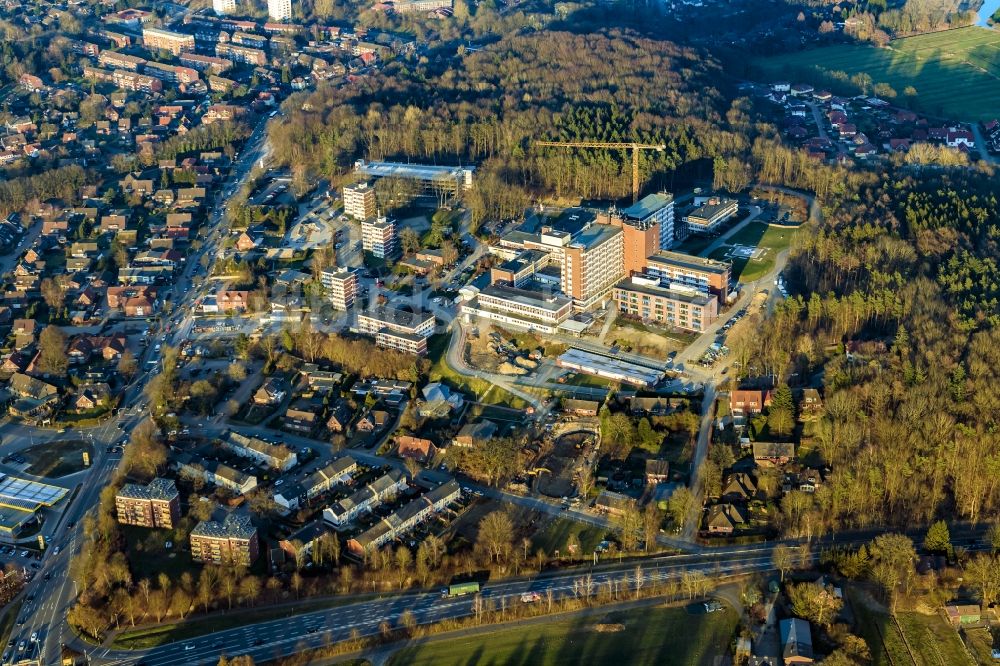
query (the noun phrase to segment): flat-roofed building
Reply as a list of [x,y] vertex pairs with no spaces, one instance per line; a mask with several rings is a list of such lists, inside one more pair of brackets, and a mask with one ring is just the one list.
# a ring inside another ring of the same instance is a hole
[[392,258],[397,253],[397,228],[394,220],[382,216],[374,219],[365,219],[362,223],[362,249],[380,259]]
[[190,532],[190,542],[192,557],[197,562],[239,566],[250,566],[255,562],[259,554],[259,543],[257,530],[248,516],[231,513],[222,521],[202,521]]
[[321,282],[333,307],[338,310],[346,311],[351,308],[356,300],[358,279],[355,272],[340,268],[326,269],[321,274]]
[[175,32],[158,28],[143,27],[143,44],[147,50],[161,49],[169,52],[175,55],[180,55],[182,52],[195,50],[195,39],[194,35]]
[[415,181],[423,185],[425,189],[433,191],[443,191],[457,193],[471,188],[473,179],[474,167],[455,167],[388,162],[368,162],[360,160],[355,163],[355,172],[364,176],[375,179],[389,177]]
[[491,320],[507,326],[550,334],[555,333],[559,326],[572,314],[573,300],[560,294],[521,289],[501,283],[486,286],[472,299],[462,304],[459,311],[468,318],[475,317]]
[[552,231],[542,233],[541,240],[543,244],[551,247],[561,261],[561,288],[563,293],[573,299],[575,309],[586,310],[606,299],[614,286],[624,275],[623,233],[621,228],[602,224],[592,224],[574,237],[565,232]]
[[625,275],[641,272],[645,266],[646,258],[661,249],[667,249],[674,244],[674,227],[673,196],[665,193],[648,195],[632,206],[623,210],[614,210],[598,216],[598,221],[623,228],[623,258]]
[[695,289],[687,287],[670,288],[662,287],[658,278],[635,275],[616,285],[614,291],[614,298],[620,314],[692,332],[703,332],[718,316],[718,304],[715,296],[703,294]]
[[357,329],[362,333],[374,337],[378,346],[420,355],[427,354],[427,340],[433,332],[435,323],[434,314],[427,312],[411,312],[388,307],[379,307],[357,314]]
[[572,348],[557,358],[557,366],[621,382],[647,387],[653,387],[664,375],[663,369],[659,369],[627,360],[576,348]]
[[678,284],[697,289],[703,293],[715,295],[721,304],[730,300],[731,264],[724,262],[671,251],[661,251],[648,258],[644,273],[659,278],[663,284]]
[[213,11],[218,15],[222,15],[235,13],[237,9],[237,0],[213,0],[212,7],[213,5]]
[[175,483],[171,480],[156,477],[146,486],[130,483],[123,485],[116,495],[116,504],[118,523],[153,528],[173,529],[180,517],[180,499]]
[[549,265],[550,257],[547,253],[537,250],[525,250],[517,253],[514,258],[508,259],[497,266],[491,267],[490,280],[492,284],[504,282],[519,288],[529,281],[536,272]]
[[690,233],[706,234],[714,232],[718,227],[738,212],[738,202],[732,199],[712,197],[686,216],[684,220]]
[[292,5],[291,0],[267,0],[268,14],[270,19],[277,21],[289,21],[292,17]]
[[376,216],[376,193],[374,188],[369,182],[360,182],[352,185],[344,186],[343,192],[344,213],[358,220],[366,220]]

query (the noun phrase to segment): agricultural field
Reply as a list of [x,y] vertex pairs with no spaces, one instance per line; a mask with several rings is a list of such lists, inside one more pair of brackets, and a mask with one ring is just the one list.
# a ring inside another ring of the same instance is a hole
[[912,664],[916,666],[934,666],[940,664],[959,666],[974,666],[958,633],[939,615],[905,611],[898,612],[895,622],[884,608],[877,605],[866,595],[855,590],[849,590],[848,595],[855,615],[858,631],[871,648],[873,666],[891,666],[895,664]]
[[492,664],[531,664],[541,666],[569,666],[618,663],[640,666],[662,664],[678,666],[697,666],[713,664],[717,656],[726,653],[738,620],[736,613],[730,609],[718,613],[689,615],[684,608],[658,607],[610,613],[603,617],[590,616],[503,629],[498,627],[485,641],[481,635],[445,640],[404,648],[386,662],[392,666],[472,666]]
[[[1000,31],[973,26],[964,28],[894,40],[885,48],[862,45],[839,45],[754,60],[750,67],[751,76],[768,80],[802,80],[843,93],[853,92],[849,83],[838,87],[830,72],[842,72],[852,76],[863,72],[870,76],[873,84],[886,83],[897,92],[896,103],[933,115],[967,121],[989,120],[997,116],[1000,105]],[[903,94],[908,85],[916,89],[916,96],[911,99]]]

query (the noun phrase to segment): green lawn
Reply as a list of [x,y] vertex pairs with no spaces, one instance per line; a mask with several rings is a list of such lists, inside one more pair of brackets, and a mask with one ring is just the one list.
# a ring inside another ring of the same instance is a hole
[[87,452],[92,459],[94,453],[93,448],[90,444],[80,440],[54,440],[35,445],[23,450],[21,454],[29,464],[26,470],[29,474],[52,478],[56,478],[84,470],[83,453]]
[[[692,666],[714,663],[714,657],[726,654],[737,623],[736,613],[731,610],[712,614],[690,615],[682,608],[664,608],[660,607],[610,613],[604,617],[591,616],[496,630],[485,639],[481,636],[439,641],[400,650],[387,662],[392,666],[477,666],[511,664],[538,666],[566,666],[620,664],[635,666],[669,664],[673,666]],[[624,624],[622,631],[599,632],[595,624]]]
[[[754,221],[727,239],[726,244],[716,249],[708,255],[714,259],[731,262],[733,273],[741,282],[748,283],[760,279],[773,269],[777,255],[790,247],[793,238],[798,228],[775,227]],[[726,255],[732,245],[741,245],[768,249],[767,253],[760,259],[749,259],[740,257],[730,258]]]
[[[751,76],[775,80],[806,80],[841,93],[857,93],[850,84],[837,85],[830,72],[842,72],[850,76],[863,72],[870,76],[874,84],[887,83],[899,94],[894,102],[931,114],[969,121],[987,120],[995,117],[1000,104],[1000,31],[974,26],[895,40],[885,48],[862,45],[839,45],[753,60],[750,66]],[[914,86],[918,95],[910,100],[902,94],[907,86]]]
[[601,541],[605,538],[607,531],[599,527],[585,524],[573,520],[558,518],[550,523],[542,530],[535,534],[532,539],[532,551],[541,547],[550,557],[557,550],[564,551],[570,535],[575,536],[576,540],[580,545],[580,554],[589,554],[593,552]]

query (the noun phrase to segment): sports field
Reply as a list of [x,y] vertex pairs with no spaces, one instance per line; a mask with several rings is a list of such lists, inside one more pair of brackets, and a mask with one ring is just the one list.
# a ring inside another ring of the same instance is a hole
[[[829,72],[843,72],[850,76],[864,72],[871,77],[873,84],[887,83],[898,93],[894,102],[930,114],[967,121],[988,120],[1000,114],[1000,31],[976,26],[894,40],[885,48],[861,45],[840,45],[754,60],[751,69],[752,75],[767,80],[805,81],[843,93],[850,91],[838,87]],[[903,94],[907,86],[913,86],[917,92],[916,99],[910,100]]]

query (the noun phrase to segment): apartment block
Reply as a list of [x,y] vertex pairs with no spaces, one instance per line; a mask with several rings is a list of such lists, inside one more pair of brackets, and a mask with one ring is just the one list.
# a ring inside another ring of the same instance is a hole
[[151,93],[157,93],[162,91],[162,83],[158,78],[129,71],[121,70],[113,70],[112,75],[112,82],[117,86],[125,90],[146,92]]
[[235,432],[229,432],[220,440],[223,447],[239,456],[249,458],[274,469],[286,471],[298,463],[296,452],[285,445],[272,444],[258,438],[245,436]]
[[171,479],[155,478],[145,486],[129,483],[121,487],[116,496],[117,521],[122,524],[153,528],[173,529],[180,517],[180,498],[175,484]]
[[419,355],[427,354],[427,340],[433,332],[435,323],[434,315],[427,312],[410,312],[387,307],[380,307],[359,314],[357,318],[357,327],[360,332],[374,337],[378,346]]
[[98,58],[98,64],[103,67],[126,70],[136,72],[143,68],[148,62],[143,58],[113,51],[106,50],[101,52]]
[[620,314],[654,322],[658,324],[693,332],[703,332],[718,316],[718,302],[715,296],[703,294],[694,289],[681,287],[673,289],[662,287],[658,278],[635,275],[616,285],[614,292],[615,301]]
[[624,234],[620,227],[602,224],[592,224],[573,237],[568,232],[551,231],[542,233],[542,243],[552,248],[561,263],[561,288],[564,294],[573,299],[576,310],[586,310],[606,299],[614,286],[624,275]]
[[374,187],[365,181],[356,184],[345,186],[343,190],[344,213],[356,219],[365,220],[376,216],[376,195]]
[[644,273],[659,278],[664,285],[676,284],[697,289],[703,293],[716,295],[720,303],[727,303],[730,299],[731,265],[728,263],[672,251],[661,251],[648,258]]
[[338,310],[348,310],[353,306],[357,293],[358,278],[356,273],[345,269],[334,269],[324,270],[321,275],[321,282],[333,307]]
[[712,197],[706,201],[685,217],[685,222],[690,233],[703,234],[708,234],[713,232],[726,221],[738,212],[738,201],[731,199]]
[[194,35],[179,33],[158,28],[143,28],[143,44],[147,50],[152,50],[161,49],[169,52],[175,55],[180,55],[182,52],[195,50],[195,40]]
[[215,56],[227,59],[233,62],[254,65],[267,65],[267,56],[265,52],[259,49],[227,43],[219,42],[215,48]]
[[178,58],[180,63],[185,66],[200,71],[204,71],[216,74],[225,72],[233,67],[233,62],[227,59],[190,53],[183,53]]
[[212,4],[214,12],[218,15],[224,15],[236,12],[237,8],[237,4],[236,0],[213,0],[213,4]]
[[292,15],[292,7],[291,0],[267,0],[268,14],[271,19],[275,21],[286,21],[291,19]]
[[384,217],[379,217],[374,219],[365,219],[362,223],[362,242],[363,250],[371,253],[376,257],[382,259],[390,258],[397,253],[397,231],[395,221]]
[[257,531],[248,516],[231,513],[221,522],[215,521],[202,521],[190,532],[190,546],[193,560],[198,562],[242,566],[250,566],[255,562],[259,554],[259,543]]

